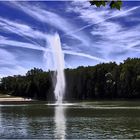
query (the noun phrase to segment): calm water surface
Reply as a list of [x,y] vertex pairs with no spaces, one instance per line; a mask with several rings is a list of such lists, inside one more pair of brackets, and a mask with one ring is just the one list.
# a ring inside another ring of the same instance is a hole
[[70,104],[66,104],[62,106],[51,105],[47,105],[47,103],[42,103],[38,102],[37,104],[5,105],[0,105],[0,138],[35,138],[62,139],[83,139],[92,138],[97,139],[108,138],[112,139],[113,138],[119,138],[117,139],[124,138],[129,138],[133,139],[136,138],[140,138],[140,102],[136,101],[101,101],[97,102],[87,102]]

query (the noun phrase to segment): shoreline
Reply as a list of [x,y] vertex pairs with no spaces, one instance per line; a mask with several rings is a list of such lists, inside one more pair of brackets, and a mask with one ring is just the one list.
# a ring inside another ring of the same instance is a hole
[[35,101],[36,100],[33,100],[29,98],[17,97],[6,94],[7,95],[0,94],[0,104],[18,104],[27,103]]
[[2,97],[1,99],[0,97],[0,102],[4,102],[13,101],[28,101],[24,98],[20,97],[9,97],[11,98],[6,97]]
[[[52,101],[50,101],[40,100],[28,98],[20,97],[16,96],[12,96],[8,94],[0,94],[0,104],[38,104],[40,102],[44,103],[48,102],[48,103]],[[133,101],[131,102],[136,101],[140,101],[140,99],[135,99],[137,98],[133,99],[128,99],[122,98],[118,99],[118,98],[116,99],[97,99],[89,100],[91,99],[83,100],[68,100],[70,101],[65,100],[62,102],[70,103],[81,102],[81,103],[83,102],[87,103],[94,102],[98,102],[102,101],[104,102],[108,102],[121,101],[119,102],[124,101]],[[52,102],[54,103],[53,100]]]
[[38,101],[36,100],[27,99],[20,97],[16,97],[12,98],[0,98],[0,105],[17,105],[20,104],[18,105],[23,104],[38,104]]

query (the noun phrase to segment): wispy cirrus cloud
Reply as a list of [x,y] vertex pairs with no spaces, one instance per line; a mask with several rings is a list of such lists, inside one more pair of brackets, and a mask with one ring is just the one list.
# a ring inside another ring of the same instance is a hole
[[[102,8],[99,10],[91,6],[90,7],[88,2],[85,6],[85,2],[72,2],[72,6],[68,8],[67,12],[74,12],[78,14],[78,18],[88,23],[84,26],[70,33],[71,34],[78,32],[87,28],[89,28],[90,32],[93,37],[97,37],[97,40],[94,40],[95,42],[94,46],[98,47],[100,51],[100,52],[106,59],[113,60],[119,62],[125,59],[129,56],[132,57],[131,53],[134,53],[133,57],[138,57],[140,52],[139,48],[135,48],[136,45],[140,45],[140,35],[139,31],[140,29],[139,25],[133,26],[135,27],[128,28],[128,26],[123,25],[120,19],[128,18],[128,16],[133,15],[134,11],[139,11],[140,6],[137,6],[129,8],[123,8],[119,11],[112,11],[108,9],[102,9]],[[125,56],[124,54],[123,52],[125,52]],[[116,19],[118,20],[113,20]]]
[[[50,52],[52,51],[48,48],[46,48],[34,45],[34,44],[22,42],[12,40],[6,39],[0,39],[0,45],[1,47],[8,46],[21,47],[19,48],[31,49],[40,51],[45,52]],[[65,54],[78,56],[85,57],[90,59],[97,60],[101,62],[105,62],[107,61],[101,58],[96,57],[85,53],[77,52],[73,50],[63,50],[64,55]]]
[[41,46],[36,39],[45,39],[45,33],[42,32],[34,29],[30,26],[26,24],[20,23],[13,21],[10,20],[5,18],[0,17],[0,30],[5,32],[17,34],[17,35],[22,37],[23,38],[27,41],[31,42],[36,45],[39,46],[39,45]]
[[15,65],[11,67],[1,67],[0,72],[0,78],[8,76],[19,75],[19,74],[24,75],[25,75],[25,73],[29,70],[19,65]]
[[21,48],[30,49],[42,51],[45,51],[45,48],[35,45],[31,43],[18,41],[7,39],[0,39],[0,47],[9,46],[20,47]]
[[5,50],[5,49],[0,48],[0,65],[11,65],[12,63],[15,64],[17,63],[15,56],[10,53],[10,52]]
[[[57,14],[53,12],[47,10],[41,7],[37,6],[30,5],[29,3],[22,3],[16,2],[12,2],[12,6],[14,6],[14,8],[17,8],[22,11],[36,20],[37,20],[44,23],[48,24],[54,27],[58,30],[63,31],[65,33],[70,32],[68,31],[75,30],[77,28],[76,25],[71,24],[70,21],[71,20],[68,20]],[[90,41],[88,37],[84,34],[82,32],[79,34],[80,33],[76,34],[69,35],[75,39],[79,40],[79,41],[85,45],[89,45],[89,41]]]
[[[71,67],[75,67],[81,65],[92,65],[96,64],[100,62],[104,62],[113,61],[120,62],[128,57],[140,57],[140,34],[139,32],[140,28],[139,23],[140,21],[138,15],[136,18],[135,13],[139,14],[139,5],[133,6],[123,7],[120,11],[114,10],[110,10],[107,8],[100,8],[100,9],[90,6],[89,2],[76,1],[72,2],[70,1],[65,3],[62,11],[58,11],[57,7],[55,5],[56,9],[52,9],[51,3],[43,2],[15,2],[3,2],[4,5],[12,11],[12,10],[22,14],[19,19],[19,16],[13,15],[9,13],[6,15],[1,14],[0,17],[0,60],[1,58],[0,65],[1,70],[0,73],[1,75],[6,74],[14,74],[22,73],[33,66],[41,66],[41,64],[44,69],[45,62],[42,60],[38,60],[39,57],[43,57],[43,54],[51,54],[51,51],[48,46],[47,41],[47,36],[54,32],[59,32],[62,44],[63,52],[65,55],[66,66]],[[46,55],[46,60],[51,59],[50,57]],[[37,22],[29,22],[33,20]],[[57,5],[59,3],[53,2]],[[5,55],[7,58],[3,59]],[[43,6],[41,5],[46,4]]]
[[79,14],[79,16],[78,17],[82,19],[88,23],[88,24],[82,27],[67,33],[67,34],[71,34],[81,31],[94,25],[97,25],[105,22],[109,20],[110,19],[114,18],[118,18],[128,16],[132,14],[132,12],[140,8],[140,6],[136,6],[129,9],[121,9],[121,11],[111,11],[111,10],[106,8],[102,9],[99,10],[94,7],[92,7],[89,3],[89,2],[78,1],[74,1],[73,3],[72,1],[72,6],[70,7],[68,7],[67,12],[74,12]]
[[[65,19],[55,13],[53,13],[49,11],[45,10],[40,7],[32,6],[31,5],[29,9],[29,5],[26,3],[20,3],[14,2],[14,8],[17,8],[21,10],[30,16],[40,21],[51,25],[65,32],[65,33],[69,31],[70,30],[74,30],[75,26],[71,24]],[[11,21],[3,19],[5,20],[2,21],[6,22],[7,31],[10,30],[8,31],[14,32],[14,28],[18,28],[19,29],[17,33],[17,30],[15,33],[23,35],[23,37],[28,36],[28,37],[32,37],[38,39],[38,34],[39,36],[39,37],[44,38],[44,36],[46,37],[47,35],[40,32],[37,32],[37,35],[36,32],[32,28],[26,25],[17,23],[12,23]],[[75,47],[82,46],[90,46],[91,43],[89,38],[87,37],[85,33],[77,33],[79,34],[75,34],[71,35],[73,38],[80,41]],[[70,53],[67,53],[69,52],[64,50],[64,54],[74,55],[78,54],[77,55],[82,57],[86,57],[90,59],[95,59],[102,62],[103,60],[104,62],[107,61],[101,58],[96,57],[98,56],[93,56],[86,53],[76,52],[75,49],[71,49],[70,48]],[[24,27],[23,29],[19,28],[23,26]],[[30,45],[32,47],[29,47],[34,49],[35,48]],[[73,54],[72,54],[72,50],[73,50]],[[41,50],[43,50],[42,47]],[[10,28],[9,26],[10,24]],[[20,42],[19,44],[21,44]],[[23,46],[25,46],[24,44]],[[40,51],[40,48],[39,49]]]
[[16,55],[14,55],[10,52],[4,49],[0,48],[0,78],[3,77],[4,77],[8,75],[10,76],[11,75],[21,74],[25,74],[26,71],[27,73],[27,69],[21,66],[20,65],[17,60],[15,56]]

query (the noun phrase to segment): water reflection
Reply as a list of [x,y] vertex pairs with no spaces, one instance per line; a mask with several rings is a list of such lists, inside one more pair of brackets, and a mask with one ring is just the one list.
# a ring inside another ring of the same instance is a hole
[[[11,106],[7,105],[0,105],[0,139],[133,139],[140,138],[140,109],[136,108],[131,108],[140,106],[140,102],[122,102],[125,104],[121,105],[119,101],[110,103],[102,102],[96,103],[84,105],[80,103],[75,105],[66,104],[66,103],[59,106],[55,105],[49,105],[47,106],[43,104],[36,104],[24,106],[15,105]],[[104,106],[111,106],[109,105],[120,107],[124,107],[126,108],[109,109],[104,108]],[[131,109],[127,108],[129,104]],[[98,108],[98,106],[102,106],[102,108]],[[96,106],[97,108],[93,108]]]
[[23,138],[27,136],[28,135],[27,132],[27,128],[28,122],[25,116],[23,115],[25,114],[20,112],[24,112],[24,108],[20,108],[15,106],[8,106],[8,107],[3,105],[3,106],[0,107],[0,131],[1,129],[0,134],[0,138],[21,138],[21,137]]
[[55,123],[55,138],[58,139],[65,139],[65,134],[66,126],[66,122],[65,113],[66,107],[65,107],[61,105],[57,106],[55,108],[55,115],[54,119]]

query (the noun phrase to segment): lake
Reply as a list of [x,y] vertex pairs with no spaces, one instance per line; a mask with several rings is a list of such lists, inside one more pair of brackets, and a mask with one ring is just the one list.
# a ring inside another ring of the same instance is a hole
[[5,105],[1,104],[0,107],[0,138],[20,138],[24,139],[31,138],[60,139],[89,139],[87,138],[97,139],[108,138],[113,139],[118,138],[116,139],[140,138],[140,101],[94,101],[92,102],[82,102],[76,103],[70,104],[72,103],[65,104],[61,106],[57,106],[52,104],[48,104],[44,102],[29,103],[23,104],[9,104]]

